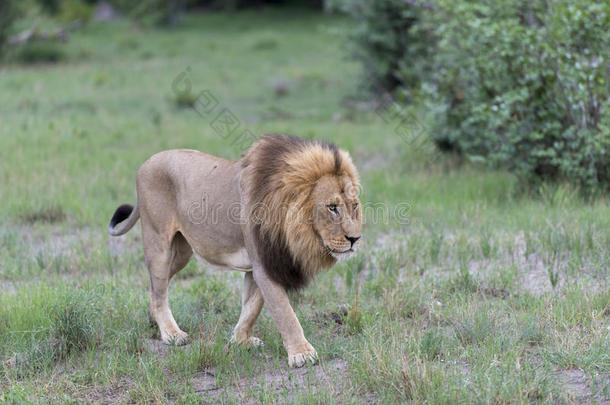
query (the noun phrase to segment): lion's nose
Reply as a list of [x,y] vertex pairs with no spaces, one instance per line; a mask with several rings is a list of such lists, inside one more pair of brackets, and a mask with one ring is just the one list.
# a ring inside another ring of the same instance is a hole
[[351,247],[352,246],[359,240],[361,236],[353,237],[352,237],[345,235],[345,238],[351,243]]

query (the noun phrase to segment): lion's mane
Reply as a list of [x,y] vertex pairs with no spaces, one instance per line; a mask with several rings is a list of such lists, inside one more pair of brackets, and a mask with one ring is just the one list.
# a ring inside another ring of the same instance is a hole
[[287,289],[298,289],[304,287],[312,277],[320,271],[333,265],[337,261],[327,251],[312,225],[312,219],[314,203],[311,199],[312,190],[319,179],[325,175],[349,176],[356,190],[359,186],[358,174],[348,153],[339,149],[333,144],[315,140],[303,140],[295,137],[279,135],[265,135],[247,150],[242,159],[242,167],[241,190],[247,195],[245,211],[247,220],[251,222],[254,243],[260,260],[270,278]]

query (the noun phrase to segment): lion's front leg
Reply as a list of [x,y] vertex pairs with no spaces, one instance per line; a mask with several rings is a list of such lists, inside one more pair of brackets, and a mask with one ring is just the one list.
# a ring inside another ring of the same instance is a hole
[[288,362],[290,367],[301,367],[307,362],[315,363],[317,360],[317,353],[313,347],[307,340],[304,335],[303,330],[290,304],[288,296],[284,288],[271,280],[267,275],[262,267],[258,266],[253,266],[253,276],[256,283],[260,289],[265,302],[280,333],[286,350],[288,355]]
[[251,272],[247,272],[244,276],[244,285],[242,295],[242,309],[239,320],[234,329],[231,341],[238,344],[248,346],[258,346],[262,345],[262,341],[256,337],[252,336],[254,324],[262,309],[264,302],[262,294],[255,281]]

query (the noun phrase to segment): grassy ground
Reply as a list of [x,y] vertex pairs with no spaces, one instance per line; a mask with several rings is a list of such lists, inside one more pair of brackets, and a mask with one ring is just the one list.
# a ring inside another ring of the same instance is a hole
[[[426,142],[403,140],[405,128],[411,139],[426,128],[423,111],[413,106],[398,113],[409,118],[399,131],[393,114],[376,114],[367,103],[349,101],[359,80],[359,66],[345,58],[341,35],[348,21],[331,16],[270,12],[190,17],[176,30],[134,30],[126,21],[87,26],[69,40],[61,63],[30,66],[11,64],[0,70],[0,401],[58,402],[62,401],[311,403],[472,402],[480,403],[571,402],[610,402],[610,292],[607,273],[610,263],[610,211],[607,198],[585,203],[567,186],[545,187],[536,198],[518,191],[516,179],[506,173],[480,171],[434,155]],[[177,321],[194,339],[185,347],[164,347],[146,317],[148,280],[137,230],[115,240],[106,235],[106,225],[117,204],[135,201],[134,177],[138,166],[155,151],[184,146],[235,159],[241,151],[238,143],[215,132],[213,119],[225,107],[252,133],[279,132],[331,140],[351,151],[363,179],[363,204],[367,210],[364,247],[357,257],[334,268],[292,299],[307,336],[322,357],[319,366],[289,371],[279,335],[265,310],[254,329],[265,348],[247,351],[226,345],[240,309],[240,274],[212,271],[194,261],[174,279],[169,299]],[[215,113],[199,114],[187,106],[205,89],[219,102]],[[177,96],[174,89],[190,85],[192,94]]]

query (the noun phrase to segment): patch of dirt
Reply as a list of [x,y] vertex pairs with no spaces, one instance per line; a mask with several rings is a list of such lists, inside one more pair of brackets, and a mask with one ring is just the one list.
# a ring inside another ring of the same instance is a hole
[[127,252],[133,252],[142,249],[141,235],[141,231],[139,226],[132,229],[129,233],[119,236],[111,236],[107,235],[108,250],[113,257],[117,257],[122,255]]
[[[241,404],[255,404],[259,403],[256,398],[251,397],[252,388],[262,388],[265,392],[277,394],[279,399],[276,403],[292,402],[301,393],[305,390],[315,393],[323,386],[329,386],[336,387],[336,381],[347,381],[347,361],[340,359],[333,359],[313,366],[307,366],[297,369],[288,368],[285,363],[278,366],[271,362],[267,363],[265,371],[251,377],[246,377],[226,382],[223,386],[217,383],[217,368],[213,367],[193,375],[190,380],[194,392],[201,396],[202,403],[218,403],[230,400],[237,401]],[[128,377],[122,377],[116,381],[105,387],[92,386],[82,390],[78,397],[89,403],[112,403],[125,401],[125,394],[133,388],[134,382]],[[189,347],[189,345],[172,347],[165,345],[158,339],[145,339],[143,343],[145,350],[158,354],[161,359],[171,350]],[[176,403],[177,397],[169,397],[169,403]],[[165,372],[169,378],[173,379],[170,372]]]
[[558,378],[561,385],[569,394],[571,397],[576,398],[591,397],[591,391],[586,381],[586,377],[585,373],[581,370],[577,369],[571,369],[569,370],[563,370],[558,373]]
[[121,403],[125,402],[125,393],[129,392],[130,387],[133,385],[133,381],[126,377],[122,377],[119,381],[106,388],[100,388],[88,389],[81,392],[82,394],[75,396],[87,403],[102,403],[106,404],[113,403]]
[[[303,388],[312,389],[315,393],[316,387],[325,382],[338,379],[340,381],[347,377],[347,363],[341,359],[335,359],[310,367],[304,367],[297,369],[282,368],[278,369],[270,368],[264,373],[252,378],[242,378],[229,387],[223,387],[216,384],[216,369],[211,369],[194,376],[191,381],[195,392],[205,396],[206,401],[213,402],[220,398],[224,397],[225,390],[230,390],[230,394],[238,397],[245,398],[245,394],[254,386],[262,386],[267,391],[272,391],[278,393],[282,391],[289,391],[288,397],[283,401],[291,401]],[[240,403],[247,404],[255,404],[259,402],[250,398]],[[281,399],[278,403],[283,403]]]
[[163,358],[169,350],[169,346],[163,343],[160,339],[149,338],[144,340],[144,347],[150,352],[156,354],[159,358]]
[[[535,254],[531,254],[524,262],[524,266],[526,267],[527,271],[523,274],[522,279],[521,286],[525,291],[530,293],[535,296],[539,296],[545,293],[553,292],[553,287],[550,281],[549,274],[544,268],[542,261]],[[560,279],[556,288],[561,288],[563,284]]]
[[343,304],[338,306],[335,310],[329,310],[321,312],[316,312],[312,315],[311,319],[317,324],[321,326],[326,327],[330,325],[334,326],[334,330],[333,330],[335,334],[340,334],[345,326],[345,324],[348,318],[351,307],[347,304]]
[[[525,236],[524,231],[516,233],[498,233],[496,242],[500,246],[495,254],[486,259],[470,259],[467,264],[470,274],[479,278],[483,281],[483,294],[503,299],[511,295],[517,295],[523,293],[528,293],[534,296],[538,296],[555,291],[561,291],[569,285],[576,285],[580,288],[595,292],[599,292],[608,287],[607,280],[594,276],[585,270],[578,274],[578,278],[568,277],[566,270],[569,257],[561,257],[554,261],[535,252],[527,253]],[[372,257],[382,252],[396,251],[402,253],[409,252],[408,247],[414,235],[396,232],[383,234],[378,237],[372,250]],[[489,288],[486,283],[487,278],[500,267],[506,267],[514,264],[518,272],[517,291],[508,291],[504,289]],[[459,260],[452,252],[447,256],[441,256],[437,264],[426,268],[423,274],[424,279],[438,279],[452,276]],[[443,244],[455,249],[456,236],[448,231],[443,238]],[[554,288],[552,284],[549,270],[549,266],[558,279]],[[366,276],[378,270],[366,266],[364,274]],[[478,240],[474,239],[468,242],[469,249],[478,244]],[[406,267],[398,270],[401,272],[410,270]]]
[[19,227],[18,232],[21,238],[30,249],[29,254],[36,255],[43,253],[50,255],[50,257],[54,257],[71,253],[76,247],[81,246],[90,245],[95,233],[91,228],[73,228],[67,229],[61,226],[53,226],[49,228],[38,229],[32,226]]
[[333,324],[342,325],[347,317],[350,309],[350,305],[344,304],[339,306],[334,310],[329,310],[321,312],[317,312],[312,315],[313,320],[318,324],[323,325]]
[[500,289],[493,287],[484,287],[480,288],[481,293],[482,293],[488,296],[496,298],[505,299],[511,296],[511,294],[508,290],[504,289]]
[[[89,275],[79,272],[80,267],[74,265],[74,263],[89,255],[101,246],[107,244],[108,253],[113,257],[118,258],[124,255],[142,253],[141,234],[139,227],[134,228],[129,234],[118,237],[109,236],[105,228],[96,228],[72,226],[68,224],[34,224],[30,225],[19,225],[9,228],[7,234],[13,244],[11,248],[21,259],[32,260],[42,269],[55,264],[56,258],[65,271],[58,276],[68,281],[76,277],[80,280],[85,280]],[[9,294],[15,294],[17,289],[30,284],[35,285],[40,281],[37,279],[12,281],[8,279],[2,280],[2,269],[0,269],[0,293]],[[0,239],[4,236],[0,232]]]
[[8,295],[10,294],[14,294],[16,290],[15,283],[8,281],[0,281],[0,292],[1,292]]
[[[187,344],[181,345],[177,345],[171,346],[164,343],[162,341],[160,338],[148,338],[143,340],[142,345],[144,349],[151,353],[155,354],[158,358],[162,359],[167,355],[170,350],[185,350],[190,347],[191,340]],[[158,328],[155,324],[154,327],[155,333],[158,333]]]
[[117,237],[112,237],[108,235],[105,228],[73,227],[67,228],[64,226],[54,225],[49,228],[38,229],[37,227],[28,225],[18,227],[17,231],[24,244],[29,247],[29,254],[35,256],[43,252],[51,258],[72,253],[77,249],[87,249],[97,246],[107,239],[108,249],[111,255],[115,257],[119,256],[127,252],[132,252],[141,249],[141,235],[140,228],[136,227],[128,234]]
[[581,369],[568,369],[557,372],[558,383],[567,394],[569,400],[572,400],[578,403],[584,403],[610,404],[610,399],[607,395],[610,388],[610,373],[603,373],[597,376],[593,382]]

